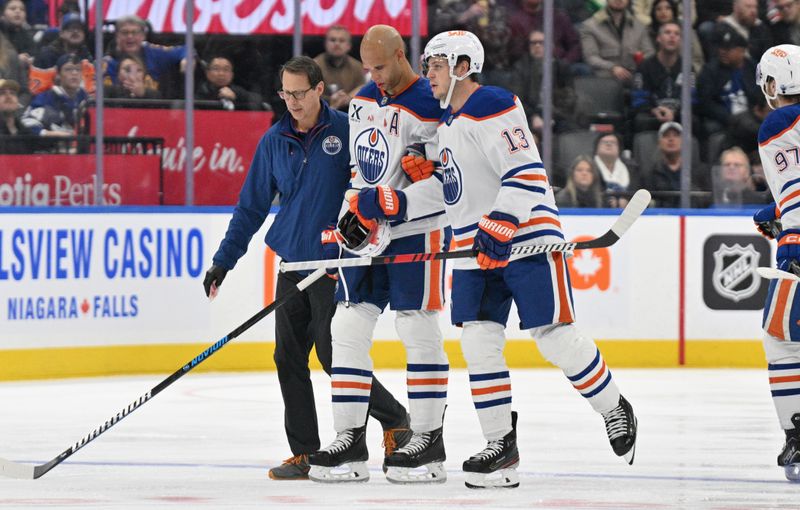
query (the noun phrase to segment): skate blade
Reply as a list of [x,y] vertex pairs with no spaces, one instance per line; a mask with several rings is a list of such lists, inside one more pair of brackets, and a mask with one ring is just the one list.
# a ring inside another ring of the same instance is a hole
[[515,466],[490,473],[478,473],[468,472],[465,484],[466,488],[475,489],[514,488],[519,487],[519,478]]
[[394,467],[388,467],[386,475],[388,481],[395,484],[427,484],[442,483],[446,482],[447,476],[445,471],[441,462],[437,462],[421,466],[416,468]]
[[627,465],[632,465],[634,461],[636,446],[636,440],[638,437],[638,418],[634,417],[634,422],[635,423],[634,430],[636,431],[636,435],[634,438],[634,442],[632,446],[629,451],[622,455],[623,459],[629,464]]
[[310,466],[309,475],[310,480],[321,483],[342,483],[365,482],[369,480],[369,473],[365,462],[351,462],[353,463],[344,464],[334,467],[329,467],[313,465]]
[[796,483],[800,483],[800,464],[793,464],[785,466],[784,467],[786,479],[790,481]]

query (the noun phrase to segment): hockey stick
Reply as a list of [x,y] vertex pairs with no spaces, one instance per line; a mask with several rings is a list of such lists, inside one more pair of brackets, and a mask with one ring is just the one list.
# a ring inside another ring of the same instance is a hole
[[800,277],[799,277],[793,273],[769,267],[758,267],[756,271],[763,278],[772,280],[773,279],[786,279],[796,281],[800,281]]
[[[614,244],[630,227],[649,205],[651,198],[650,193],[646,190],[640,189],[633,196],[623,211],[608,231],[599,237],[588,241],[578,242],[566,242],[549,244],[520,246],[512,248],[511,255],[532,255],[551,252],[569,252],[577,250],[608,247]],[[475,257],[477,253],[473,249],[448,252],[405,254],[369,257],[293,262],[282,262],[280,266],[280,272],[317,269],[322,268],[351,267],[405,263]]]
[[119,412],[52,460],[44,464],[35,466],[22,464],[0,458],[0,474],[4,476],[22,479],[38,479],[136,410],[197,366],[210,357],[232,340],[240,335],[262,319],[308,287],[326,273],[322,268],[309,275],[299,282],[285,294],[264,308],[220,340],[210,346],[182,367]]

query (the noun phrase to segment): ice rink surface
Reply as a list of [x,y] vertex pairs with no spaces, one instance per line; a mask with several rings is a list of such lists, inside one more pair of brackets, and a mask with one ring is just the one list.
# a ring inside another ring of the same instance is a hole
[[[800,509],[800,484],[789,484],[774,461],[784,441],[769,395],[766,370],[614,370],[614,376],[638,415],[640,428],[635,464],[630,467],[610,451],[601,417],[573,390],[558,370],[512,370],[513,406],[519,412],[520,488],[509,490],[474,491],[463,487],[462,461],[485,446],[469,395],[467,375],[463,370],[451,372],[445,431],[448,477],[446,484],[410,487],[388,484],[381,471],[380,425],[370,420],[369,436],[371,480],[364,484],[319,485],[312,482],[278,482],[267,479],[267,468],[290,456],[283,429],[283,410],[276,373],[226,374],[189,374],[37,481],[0,478],[0,508],[99,508],[103,509],[200,508],[397,508],[410,509],[532,508],[555,509]],[[50,460],[166,377],[162,375],[0,384],[0,456],[13,460],[40,464]],[[323,446],[333,439],[328,378],[320,371],[314,377]],[[379,370],[376,375],[405,403],[405,372]]]

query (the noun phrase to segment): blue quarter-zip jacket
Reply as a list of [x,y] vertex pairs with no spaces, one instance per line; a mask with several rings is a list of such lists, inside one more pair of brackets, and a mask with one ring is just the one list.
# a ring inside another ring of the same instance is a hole
[[280,209],[264,240],[283,260],[292,261],[323,259],[320,237],[321,231],[336,220],[350,176],[349,161],[349,131],[347,114],[332,109],[323,101],[318,123],[301,139],[293,127],[291,115],[287,112],[260,140],[225,236],[213,258],[213,264],[230,270],[245,253],[250,240],[264,222],[276,193],[280,195]]

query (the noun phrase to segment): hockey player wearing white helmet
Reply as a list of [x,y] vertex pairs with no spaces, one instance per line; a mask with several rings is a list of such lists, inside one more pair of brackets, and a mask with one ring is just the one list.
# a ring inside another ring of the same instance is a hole
[[[442,261],[342,269],[337,292],[337,309],[331,326],[333,342],[332,391],[334,425],[337,436],[331,445],[309,456],[311,480],[324,482],[367,481],[365,430],[373,367],[370,351],[375,322],[388,304],[396,313],[395,327],[407,353],[407,379],[411,430],[403,442],[387,441],[384,462],[387,479],[395,483],[434,483],[446,481],[442,431],[449,367],[437,318],[444,301],[444,265]],[[340,214],[339,233],[348,250],[359,256],[443,251],[449,247],[450,237],[441,197],[442,183],[432,177],[437,150],[436,131],[442,112],[426,80],[414,73],[406,57],[404,42],[395,28],[378,24],[367,31],[361,45],[361,60],[372,79],[351,101],[349,111],[351,169],[350,189]]]
[[[780,45],[769,49],[763,55],[757,69],[757,82],[773,111],[764,120],[758,133],[759,153],[766,179],[775,202],[757,212],[754,217],[758,230],[767,237],[778,241],[777,255],[777,268],[800,274],[800,132],[797,127],[800,116],[800,47],[793,45]],[[768,363],[770,390],[781,428],[785,430],[785,444],[777,459],[778,465],[784,468],[787,479],[800,483],[800,301],[797,297],[798,283],[788,279],[771,280],[762,321],[764,350]]]
[[633,463],[637,423],[630,404],[622,397],[598,348],[573,325],[575,319],[567,264],[563,253],[550,253],[510,259],[511,247],[564,241],[557,206],[519,99],[502,88],[481,85],[475,80],[483,67],[483,47],[474,33],[453,31],[435,35],[424,49],[423,60],[433,93],[446,109],[438,128],[440,169],[436,173],[443,183],[443,196],[456,247],[477,250],[477,260],[458,259],[453,270],[451,318],[454,324],[463,327],[461,345],[468,369],[473,399],[487,447],[464,462],[467,488],[517,487],[519,455],[516,442],[516,413],[511,410],[511,381],[503,350],[505,339],[504,331],[512,299],[517,306],[522,328],[529,330],[543,356],[561,369],[574,387],[603,418],[614,453]]

